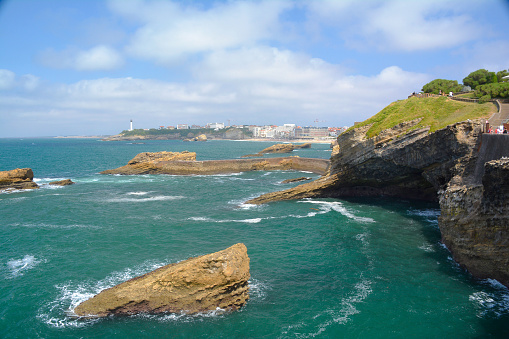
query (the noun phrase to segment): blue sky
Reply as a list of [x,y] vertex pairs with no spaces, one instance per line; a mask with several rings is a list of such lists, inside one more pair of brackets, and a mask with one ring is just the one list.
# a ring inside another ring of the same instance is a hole
[[319,0],[313,1],[251,1],[55,0],[0,0],[0,137],[115,134],[129,127],[129,120],[133,118],[135,128],[147,128],[185,123],[203,125],[210,122],[230,122],[234,124],[281,124],[315,125],[315,119],[323,126],[348,126],[371,116],[393,101],[403,99],[433,79],[440,78],[460,81],[471,72],[483,67],[494,72],[509,68],[509,2],[501,0],[421,1],[402,0],[384,1]]

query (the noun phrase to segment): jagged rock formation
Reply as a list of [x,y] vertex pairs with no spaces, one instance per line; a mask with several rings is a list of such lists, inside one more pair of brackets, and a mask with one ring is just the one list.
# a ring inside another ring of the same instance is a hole
[[419,120],[402,123],[368,140],[365,134],[369,126],[353,129],[338,136],[339,151],[331,157],[331,165],[327,174],[312,182],[279,192],[269,193],[251,200],[246,203],[259,204],[274,201],[313,197],[388,196],[432,200],[438,200],[442,211],[439,222],[444,244],[449,248],[457,262],[479,278],[494,278],[509,287],[509,220],[507,216],[509,211],[509,160],[495,160],[509,156],[509,135],[492,135],[482,134],[482,120],[460,122],[429,134],[427,129],[413,129]]
[[26,168],[20,169],[18,168],[13,170],[7,171],[0,171],[0,191],[8,190],[27,189],[34,189],[39,187],[33,180],[34,175],[32,169]]
[[303,181],[307,181],[312,179],[309,177],[298,177],[300,178],[295,178],[283,180],[281,183],[283,184],[290,183],[298,182]]
[[256,154],[252,154],[242,156],[244,157],[259,157],[265,155],[263,154],[285,153],[290,153],[297,149],[307,148],[311,148],[311,144],[310,143],[306,143],[301,145],[296,145],[288,143],[286,144],[277,144],[264,149]]
[[71,185],[75,183],[70,179],[63,179],[65,180],[54,181],[49,183],[49,185],[64,186]]
[[151,174],[160,173],[159,163],[165,161],[169,162],[180,161],[192,161],[196,160],[196,153],[187,151],[179,152],[170,152],[164,151],[162,152],[148,152],[140,153],[130,160],[127,165],[120,167],[116,169],[103,171],[102,174],[121,174],[128,175]]
[[196,154],[189,152],[160,152],[156,153],[140,153],[125,166],[101,172],[101,174],[117,174],[128,175],[151,174],[188,175],[204,175],[230,173],[236,173],[257,170],[293,170],[308,171],[320,174],[324,174],[329,166],[329,160],[293,157],[285,157],[262,159],[244,159],[222,160],[196,161]]
[[166,312],[194,314],[200,312],[212,311],[218,308],[229,311],[238,309],[244,305],[249,298],[248,292],[249,268],[249,259],[245,245],[240,243],[218,252],[189,259],[179,263],[165,266],[139,277],[134,278],[104,291],[77,306],[74,310],[75,314],[81,317],[102,317],[110,315],[131,315],[139,313],[148,313],[153,314]]
[[445,186],[462,167],[457,165],[463,157],[470,157],[480,134],[480,123],[467,122],[455,124],[430,134],[428,128],[414,129],[420,119],[402,123],[371,138],[365,137],[369,126],[353,129],[340,135],[338,139],[339,152],[331,157],[331,165],[328,174],[316,180],[285,191],[266,194],[247,202],[258,204],[278,200],[312,197],[389,196],[431,200],[437,200],[437,192]]

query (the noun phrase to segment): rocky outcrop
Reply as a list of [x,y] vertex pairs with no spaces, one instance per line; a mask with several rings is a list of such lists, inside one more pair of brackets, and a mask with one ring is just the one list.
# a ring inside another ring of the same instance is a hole
[[309,177],[298,177],[300,178],[295,178],[283,180],[281,183],[284,184],[298,182],[303,181],[307,181],[312,179]]
[[324,174],[329,166],[329,160],[293,157],[283,157],[263,159],[244,159],[222,160],[195,161],[196,154],[188,152],[158,152],[161,153],[173,153],[176,157],[160,157],[151,153],[141,153],[134,158],[125,166],[101,172],[101,174],[115,174],[128,175],[151,174],[188,175],[204,175],[245,172],[256,170],[292,170],[307,171],[319,174]]
[[256,154],[252,154],[242,156],[244,157],[259,157],[265,155],[263,154],[286,153],[290,153],[297,149],[307,148],[311,148],[311,144],[310,143],[306,143],[301,145],[297,145],[289,143],[285,143],[287,144],[277,144],[264,149]]
[[188,138],[183,140],[186,141],[191,142],[194,141],[203,141],[201,142],[207,141],[207,136],[205,134],[202,134],[195,137]]
[[353,129],[338,137],[338,152],[331,157],[331,165],[327,174],[316,180],[284,191],[270,193],[251,200],[246,203],[259,204],[273,201],[315,197],[388,196],[439,201],[441,210],[439,222],[443,242],[450,250],[456,261],[476,277],[496,279],[509,288],[509,179],[509,160],[502,157],[509,157],[509,135],[490,135],[481,133],[483,120],[467,121],[454,124],[430,134],[427,129],[414,129],[419,119],[400,124],[372,138],[366,138],[366,133],[370,126]]
[[437,192],[445,187],[450,180],[464,168],[463,162],[476,163],[471,158],[480,134],[480,121],[459,123],[430,134],[428,129],[413,129],[420,120],[415,120],[400,124],[383,132],[376,137],[367,138],[366,133],[370,126],[353,129],[342,134],[338,138],[339,153],[331,157],[331,166],[326,176],[285,191],[272,193],[260,197],[247,202],[258,204],[272,201],[308,197],[388,196],[428,200],[438,200]]
[[440,195],[441,214],[439,218],[439,222],[443,242],[453,254],[453,258],[475,276],[479,278],[492,278],[509,287],[509,159],[489,161],[485,165],[485,170],[481,184],[460,185],[452,184]]
[[34,175],[32,169],[26,168],[21,169],[17,168],[17,169],[6,171],[0,171],[0,191],[12,190],[27,189],[34,189],[39,187],[33,180]]
[[66,186],[74,184],[74,182],[70,179],[63,179],[65,180],[54,181],[50,182],[49,185],[62,186]]
[[165,151],[161,152],[148,152],[140,153],[130,160],[127,165],[111,170],[102,171],[101,174],[120,174],[129,175],[152,174],[162,173],[159,165],[158,164],[162,162],[188,161],[192,161],[196,160],[196,153],[187,151],[179,152],[170,152]]
[[134,278],[104,291],[77,306],[73,312],[79,317],[102,317],[112,315],[131,315],[139,313],[147,313],[154,314],[167,312],[192,314],[220,309],[228,311],[237,310],[245,304],[249,297],[248,293],[249,267],[249,259],[245,245],[240,243],[226,249],[215,253],[189,259],[179,263],[165,266],[139,277]]

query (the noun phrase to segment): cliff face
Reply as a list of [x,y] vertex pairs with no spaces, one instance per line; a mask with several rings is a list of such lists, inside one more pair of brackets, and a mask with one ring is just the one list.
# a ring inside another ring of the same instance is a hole
[[509,156],[509,135],[487,135],[481,133],[482,120],[460,122],[429,134],[427,129],[413,129],[419,120],[406,122],[385,131],[376,137],[368,139],[365,134],[370,126],[354,129],[343,134],[338,139],[339,151],[332,156],[331,165],[327,174],[316,180],[285,191],[270,193],[247,202],[258,204],[274,201],[312,197],[387,196],[439,201],[441,209],[439,224],[444,244],[449,248],[457,262],[478,278],[494,278],[509,288],[509,160],[500,158]]
[[413,129],[420,120],[415,120],[400,124],[383,132],[375,138],[367,138],[366,133],[370,126],[354,129],[342,134],[338,139],[339,151],[332,156],[330,169],[325,176],[313,182],[304,184],[286,191],[271,193],[249,201],[256,204],[279,200],[312,197],[387,196],[431,200],[437,200],[437,192],[445,187],[451,179],[461,173],[465,166],[472,167],[475,162],[473,151],[478,143],[480,132],[480,123],[466,122],[455,124],[430,134],[427,129]]
[[485,165],[485,172],[482,178],[482,184],[461,185],[451,184],[440,196],[441,214],[439,218],[439,223],[442,235],[442,241],[451,251],[455,260],[462,266],[466,268],[475,276],[481,278],[494,278],[509,287],[509,159],[489,161]]

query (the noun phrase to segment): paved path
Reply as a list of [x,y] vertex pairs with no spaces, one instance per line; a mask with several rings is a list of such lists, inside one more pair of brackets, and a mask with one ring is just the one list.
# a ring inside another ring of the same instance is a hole
[[501,108],[500,112],[493,114],[493,116],[488,120],[490,124],[490,126],[497,127],[499,126],[508,119],[509,119],[509,103],[500,103]]

